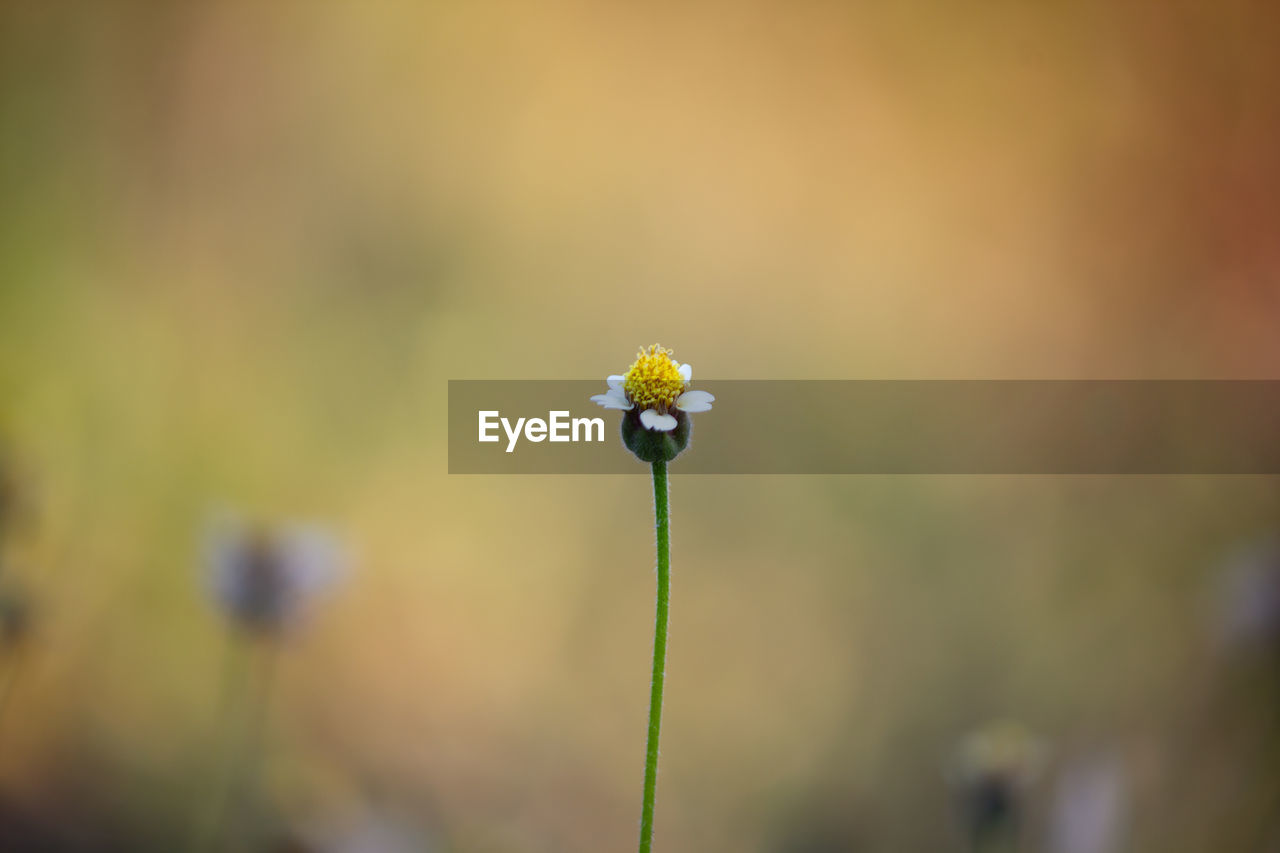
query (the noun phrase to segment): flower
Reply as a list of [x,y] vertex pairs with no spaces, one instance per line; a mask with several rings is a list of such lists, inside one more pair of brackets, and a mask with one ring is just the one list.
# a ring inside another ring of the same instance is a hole
[[314,526],[271,527],[247,524],[225,517],[212,525],[206,545],[206,559],[212,594],[233,619],[252,633],[263,634],[277,633],[291,626],[310,599],[337,579],[345,562],[338,543],[323,530]]
[[1023,814],[1028,790],[1039,774],[1045,758],[1045,746],[1020,723],[1006,720],[994,722],[964,737],[956,748],[948,769],[949,780],[954,787],[968,832],[979,846],[990,836],[1006,834],[1015,828]]
[[640,424],[650,431],[670,432],[676,429],[679,423],[678,413],[692,413],[710,410],[715,397],[706,391],[689,390],[692,373],[691,365],[675,362],[671,357],[671,351],[655,343],[646,350],[642,347],[635,361],[624,375],[607,376],[608,392],[590,397],[592,401],[607,409],[638,411]]
[[1218,645],[1225,652],[1246,656],[1251,652],[1264,652],[1280,653],[1280,535],[1273,534],[1262,539],[1241,546],[1229,559],[1218,575],[1216,624]]
[[1130,822],[1131,779],[1119,755],[1104,750],[1081,755],[1071,760],[1056,775],[1055,792],[1049,818],[1048,849],[1056,853],[1106,853],[1123,849],[1127,846],[1124,842]]

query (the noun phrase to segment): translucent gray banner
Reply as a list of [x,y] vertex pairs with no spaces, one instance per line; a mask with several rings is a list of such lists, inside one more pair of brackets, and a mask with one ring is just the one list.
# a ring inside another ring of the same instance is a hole
[[[1280,474],[1280,381],[1002,381],[727,381],[699,380],[696,387],[716,395],[713,411],[693,415],[693,442],[670,466],[674,474]],[[545,381],[449,381],[448,453],[450,474],[611,474],[647,472],[647,467],[624,450],[619,435],[621,412],[600,409],[588,399],[606,389],[603,380]]]

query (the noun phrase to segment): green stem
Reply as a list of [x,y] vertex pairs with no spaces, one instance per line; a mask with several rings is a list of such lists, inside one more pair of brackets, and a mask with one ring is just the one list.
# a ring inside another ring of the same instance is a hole
[[652,842],[662,704],[665,675],[665,662],[668,626],[670,558],[670,542],[667,473],[665,460],[652,462],[655,510],[657,552],[657,593],[653,661],[642,812],[639,849],[640,853],[650,853]]
[[214,792],[211,822],[203,837],[195,840],[194,850],[214,853],[242,844],[244,839],[235,836],[251,831],[252,827],[247,828],[249,807],[255,795],[276,653],[274,638],[249,638],[235,632],[230,638],[220,714],[226,726],[220,747],[226,759],[218,789]]

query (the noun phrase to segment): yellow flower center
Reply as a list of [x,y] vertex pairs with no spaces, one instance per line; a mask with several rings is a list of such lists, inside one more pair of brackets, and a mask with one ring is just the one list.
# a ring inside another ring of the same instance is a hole
[[636,360],[630,367],[624,377],[624,389],[629,398],[641,409],[655,408],[664,414],[685,388],[684,378],[680,374],[676,363],[671,359],[669,350],[655,343],[646,350],[642,348]]

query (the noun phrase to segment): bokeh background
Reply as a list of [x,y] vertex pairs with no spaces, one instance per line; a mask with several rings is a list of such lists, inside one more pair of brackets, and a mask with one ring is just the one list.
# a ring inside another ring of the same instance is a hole
[[[12,850],[186,850],[217,807],[230,723],[254,689],[227,690],[228,660],[270,653],[275,675],[225,843],[242,849],[509,853],[626,850],[634,843],[639,807],[653,602],[651,494],[645,477],[448,477],[444,461],[448,378],[590,378],[624,370],[637,346],[661,340],[713,390],[715,378],[1280,378],[1280,303],[1280,14],[1257,3],[590,3],[11,3],[0,5],[0,417],[6,490],[0,576],[7,617],[0,675],[0,843]],[[1277,482],[1264,477],[674,477],[674,603],[656,838],[661,851],[797,853],[966,849],[1252,851],[1280,848],[1280,614]],[[349,571],[283,639],[248,643],[207,593],[202,543],[210,515],[226,509],[251,519],[320,521],[347,545]],[[1003,747],[965,748],[994,723]]]

